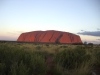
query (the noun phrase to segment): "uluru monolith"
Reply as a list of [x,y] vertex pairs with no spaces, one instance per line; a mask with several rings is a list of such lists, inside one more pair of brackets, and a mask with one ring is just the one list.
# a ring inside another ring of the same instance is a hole
[[50,30],[46,30],[48,31],[35,31],[22,33],[18,38],[17,41],[20,42],[28,42],[41,43],[55,43],[68,44],[82,44],[82,43],[81,39],[79,35],[76,35],[72,33],[60,31]]

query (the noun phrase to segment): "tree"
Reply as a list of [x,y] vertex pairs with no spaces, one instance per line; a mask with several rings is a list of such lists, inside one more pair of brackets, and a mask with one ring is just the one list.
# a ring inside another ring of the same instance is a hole
[[85,40],[84,45],[87,45],[87,42]]

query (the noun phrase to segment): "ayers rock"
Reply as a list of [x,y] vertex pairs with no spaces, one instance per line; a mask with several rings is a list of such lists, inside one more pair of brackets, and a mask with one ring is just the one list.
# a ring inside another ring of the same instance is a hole
[[82,44],[82,43],[81,39],[79,35],[77,35],[67,32],[57,31],[53,30],[50,30],[46,31],[34,31],[30,32],[22,33],[17,40],[19,42],[29,42],[42,43],[55,43],[68,44]]

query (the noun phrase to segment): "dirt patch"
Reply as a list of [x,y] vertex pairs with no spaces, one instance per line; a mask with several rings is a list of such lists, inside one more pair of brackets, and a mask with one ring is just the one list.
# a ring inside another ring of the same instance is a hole
[[96,75],[100,75],[100,67],[96,67],[94,73],[95,71]]
[[53,67],[54,69],[54,63],[53,62],[54,56],[48,56],[46,62],[47,67],[48,65],[49,71],[48,70],[47,75],[53,75],[52,72]]

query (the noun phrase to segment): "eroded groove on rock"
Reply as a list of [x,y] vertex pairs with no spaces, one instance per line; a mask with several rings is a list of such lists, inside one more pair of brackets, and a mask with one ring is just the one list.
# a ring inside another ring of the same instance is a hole
[[74,43],[78,44],[82,44],[82,42],[80,36],[78,35],[67,32],[57,31],[53,30],[50,30],[46,31],[35,31],[23,33],[18,37],[17,41],[20,42],[32,42],[45,43],[57,43],[70,44],[76,44]]

